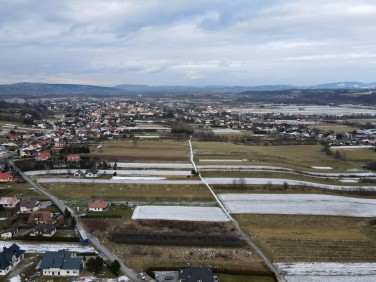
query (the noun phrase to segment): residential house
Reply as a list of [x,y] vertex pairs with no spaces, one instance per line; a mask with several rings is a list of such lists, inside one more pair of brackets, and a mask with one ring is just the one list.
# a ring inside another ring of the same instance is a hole
[[86,170],[85,175],[87,177],[92,177],[90,178],[94,177],[97,177],[99,175],[99,171],[95,169],[88,169],[90,170]]
[[29,213],[33,211],[36,211],[40,209],[40,204],[39,200],[38,200],[34,198],[30,199],[25,199],[20,201],[20,205],[19,205],[21,214],[22,213]]
[[12,227],[8,228],[0,232],[0,238],[3,239],[9,239],[11,238],[18,233],[18,228],[16,227]]
[[22,139],[22,136],[20,135],[13,134],[15,135],[10,135],[9,137],[10,141],[17,141]]
[[188,268],[180,269],[178,273],[178,281],[185,282],[195,282],[199,281],[204,282],[211,282],[215,281],[216,277],[213,275],[213,271],[209,268],[205,268],[191,267],[193,268]]
[[9,172],[3,172],[5,173],[0,173],[0,183],[5,182],[9,182],[13,181],[13,175]]
[[63,250],[57,251],[46,251],[42,259],[37,266],[36,269],[46,276],[79,276],[80,272],[84,269],[84,263],[82,258],[77,258],[75,253]]
[[60,141],[55,142],[54,146],[56,149],[60,149],[65,147],[66,146],[66,142],[62,140],[58,140]]
[[51,158],[51,156],[50,152],[46,151],[43,151],[39,153],[35,159],[38,161],[45,161]]
[[16,244],[14,244],[8,248],[4,247],[3,246],[3,250],[0,254],[0,275],[4,276],[6,275],[13,269],[17,266],[24,257],[24,255],[25,251],[20,249],[20,247]]
[[4,208],[15,208],[16,206],[20,201],[20,199],[15,196],[16,197],[2,197],[0,200],[0,206],[2,206]]
[[51,224],[52,222],[53,213],[49,211],[32,211],[29,216],[28,219],[28,223],[36,223],[34,224],[46,223]]
[[32,230],[30,234],[30,236],[35,236],[52,237],[56,232],[56,227],[51,224],[41,223],[42,224],[37,224]]
[[71,154],[67,156],[67,162],[79,162],[81,159],[79,154]]
[[109,208],[109,204],[106,202],[102,200],[94,200],[88,204],[88,211],[98,211],[102,212],[108,209]]

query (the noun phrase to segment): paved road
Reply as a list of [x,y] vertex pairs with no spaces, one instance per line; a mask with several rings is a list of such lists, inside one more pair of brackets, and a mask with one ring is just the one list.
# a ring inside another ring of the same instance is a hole
[[87,232],[82,224],[81,225],[80,217],[75,214],[70,208],[65,205],[56,197],[50,193],[46,191],[26,175],[19,169],[15,165],[11,160],[8,160],[10,165],[12,165],[15,170],[37,191],[46,196],[53,202],[63,214],[67,207],[71,212],[76,221],[76,227],[85,231],[92,246],[101,254],[106,257],[111,261],[118,260],[121,266],[121,271],[132,281],[138,281],[136,272],[127,266],[125,264],[121,259],[117,257],[113,254],[104,246],[98,241],[96,237]]
[[[283,275],[278,272],[278,271],[273,264],[258,247],[242,229],[239,224],[229,213],[221,201],[218,197],[214,192],[210,186],[201,175],[200,173],[199,176],[202,181],[207,187],[216,200],[219,205],[225,213],[231,220],[236,227],[239,232],[244,240],[251,246],[262,259],[263,261],[267,266],[276,276],[278,281],[280,282],[284,282],[286,281]],[[194,158],[192,144],[190,139],[189,142],[190,150],[191,154],[190,159],[195,170],[197,171],[197,167],[194,161]]]

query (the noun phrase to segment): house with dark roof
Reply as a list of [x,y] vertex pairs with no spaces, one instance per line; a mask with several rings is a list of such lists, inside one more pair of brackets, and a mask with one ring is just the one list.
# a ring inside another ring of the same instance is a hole
[[33,211],[36,211],[40,209],[40,204],[39,200],[38,200],[34,198],[30,198],[32,199],[27,199],[21,200],[20,205],[19,203],[20,212],[26,214],[24,213],[29,213]]
[[8,248],[4,247],[3,248],[2,252],[0,254],[0,275],[3,276],[7,275],[10,271],[16,267],[24,257],[24,255],[25,251],[20,249],[20,247],[16,244],[14,244]]
[[41,223],[42,224],[37,224],[31,231],[30,236],[37,236],[48,237],[52,237],[56,232],[56,228],[55,226],[51,224]]
[[210,268],[205,268],[191,267],[193,268],[188,268],[180,269],[178,273],[178,281],[181,282],[211,282],[216,281],[213,272]]
[[49,251],[45,253],[41,261],[37,264],[36,270],[41,271],[42,275],[49,276],[79,276],[80,272],[84,269],[84,262],[82,258],[77,258],[75,253],[63,250],[57,251]]

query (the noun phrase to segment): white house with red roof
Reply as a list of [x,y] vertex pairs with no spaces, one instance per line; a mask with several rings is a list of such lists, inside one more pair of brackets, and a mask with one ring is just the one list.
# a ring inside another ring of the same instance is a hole
[[39,153],[35,159],[38,161],[45,161],[51,158],[51,156],[50,152],[46,151],[43,151]]
[[70,162],[77,162],[81,160],[81,158],[79,154],[71,154],[67,156],[67,161]]
[[5,173],[0,173],[0,182],[9,182],[13,181],[13,175],[9,172],[3,172]]
[[109,208],[109,204],[106,202],[102,200],[94,200],[88,204],[88,211],[98,211],[102,212],[108,209]]
[[15,208],[16,206],[20,201],[20,199],[15,196],[16,197],[2,197],[0,200],[0,206],[2,206],[4,208]]

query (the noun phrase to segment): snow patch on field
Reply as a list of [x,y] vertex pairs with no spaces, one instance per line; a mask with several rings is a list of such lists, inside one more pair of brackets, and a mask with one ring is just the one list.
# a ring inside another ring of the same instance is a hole
[[133,220],[142,219],[169,220],[192,221],[201,221],[218,222],[231,221],[226,215],[220,208],[216,207],[209,207],[175,206],[137,206],[134,211],[132,217]]
[[220,194],[219,197],[230,213],[241,214],[299,214],[322,215],[348,216],[365,217],[369,217],[376,216],[376,199],[365,199],[326,195],[314,194]]
[[9,247],[13,244],[16,243],[21,249],[31,253],[43,253],[47,251],[55,251],[62,250],[62,249],[74,252],[96,252],[94,248],[90,246],[83,246],[82,244],[78,243],[27,243],[20,241],[13,240],[9,241],[8,240],[6,241],[2,241],[1,245],[4,247]]
[[167,178],[165,177],[125,177],[119,176],[115,176],[111,178],[114,180],[163,180]]
[[322,276],[320,275],[328,276],[355,275],[353,276],[362,275],[376,275],[376,263],[338,263],[316,262],[311,263],[276,263],[274,264],[277,269],[287,275],[303,275]]
[[246,159],[220,159],[201,159],[198,161],[203,162],[243,162],[248,160]]
[[315,169],[328,170],[332,170],[333,168],[334,167],[322,166],[312,166],[311,168]]

